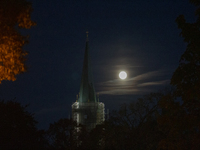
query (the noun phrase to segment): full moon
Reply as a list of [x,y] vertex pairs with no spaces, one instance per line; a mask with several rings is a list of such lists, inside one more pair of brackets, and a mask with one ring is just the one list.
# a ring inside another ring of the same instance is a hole
[[123,80],[126,79],[127,75],[128,74],[124,71],[121,71],[119,74],[119,78]]

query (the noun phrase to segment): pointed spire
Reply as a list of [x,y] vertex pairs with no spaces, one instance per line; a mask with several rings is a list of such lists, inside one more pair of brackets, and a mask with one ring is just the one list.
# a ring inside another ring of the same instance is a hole
[[91,64],[90,62],[89,51],[89,47],[88,42],[89,44],[88,35],[89,32],[87,30],[86,35],[86,44],[84,58],[82,74],[82,76],[80,90],[80,95],[78,101],[81,102],[85,103],[89,101],[90,102],[96,102],[96,96],[94,86],[92,74]]

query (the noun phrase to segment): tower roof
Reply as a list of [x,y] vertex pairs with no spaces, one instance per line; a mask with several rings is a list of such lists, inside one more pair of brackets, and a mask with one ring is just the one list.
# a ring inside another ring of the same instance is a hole
[[96,102],[96,96],[94,86],[92,72],[90,59],[89,52],[89,47],[88,32],[86,32],[87,34],[86,44],[84,58],[82,74],[82,76],[80,88],[80,96],[78,100],[80,102],[86,103],[87,102]]

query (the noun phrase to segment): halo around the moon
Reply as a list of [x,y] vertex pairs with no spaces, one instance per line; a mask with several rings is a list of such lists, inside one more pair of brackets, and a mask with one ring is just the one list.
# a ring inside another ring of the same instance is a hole
[[119,78],[123,80],[126,79],[127,75],[128,74],[124,71],[121,71],[119,74]]

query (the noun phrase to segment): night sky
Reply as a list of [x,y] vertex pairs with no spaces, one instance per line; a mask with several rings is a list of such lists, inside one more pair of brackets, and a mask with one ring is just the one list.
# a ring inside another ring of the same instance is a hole
[[[26,63],[28,67],[28,72],[18,75],[16,81],[3,81],[0,87],[0,98],[6,100],[14,99],[24,105],[29,104],[28,111],[34,113],[35,119],[39,122],[38,127],[42,129],[47,129],[49,124],[62,118],[68,118],[71,111],[71,104],[76,101],[76,96],[79,92],[83,62],[86,38],[86,31],[89,30],[89,43],[95,89],[100,95],[100,101],[104,102],[108,110],[116,109],[123,103],[128,103],[133,101],[145,94],[158,91],[169,85],[171,76],[177,67],[181,54],[185,51],[186,45],[183,40],[179,35],[180,31],[177,27],[175,20],[178,15],[184,14],[188,21],[194,21],[194,14],[195,8],[186,0],[101,0],[31,0],[33,8],[32,19],[38,25],[22,33],[30,35],[29,43],[23,48],[29,52]],[[119,80],[118,75],[121,70],[127,71],[128,77],[126,80]]]

